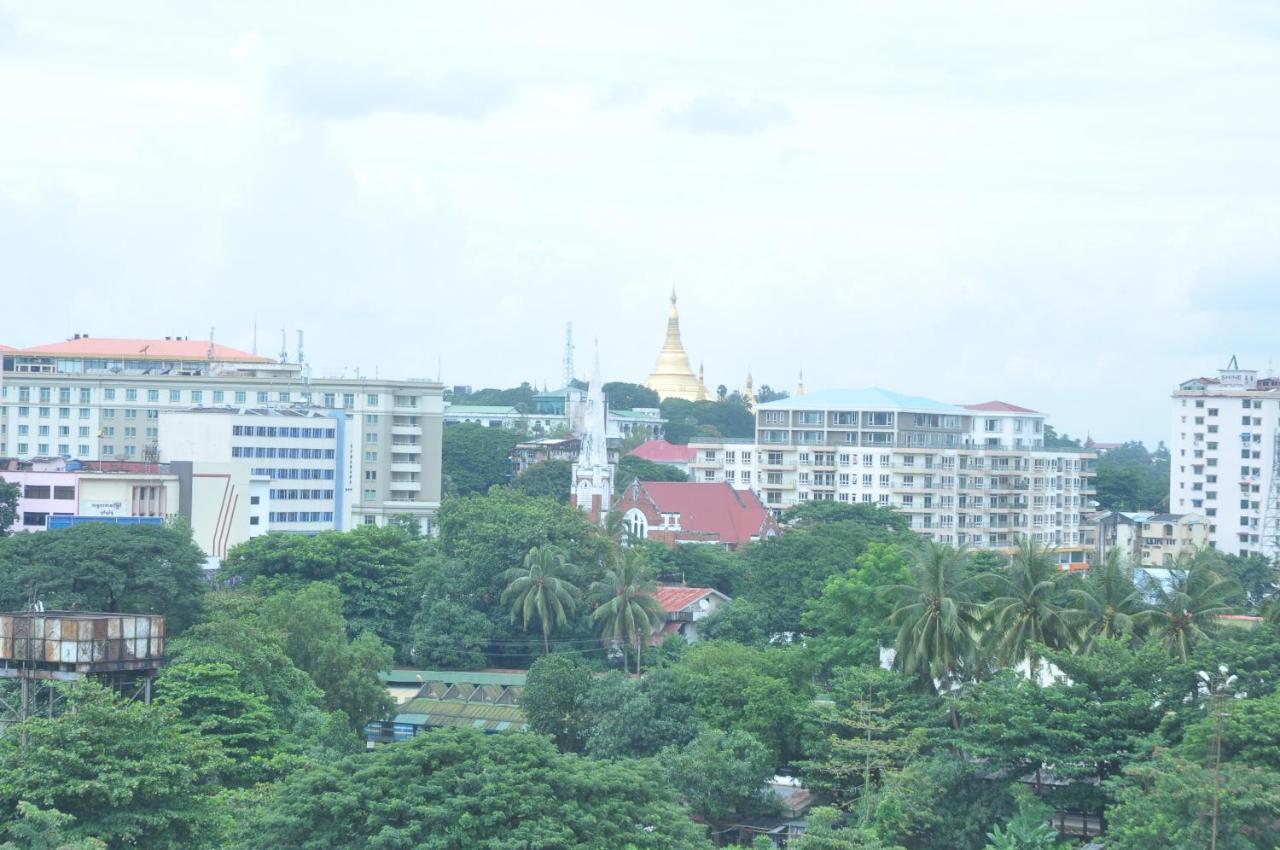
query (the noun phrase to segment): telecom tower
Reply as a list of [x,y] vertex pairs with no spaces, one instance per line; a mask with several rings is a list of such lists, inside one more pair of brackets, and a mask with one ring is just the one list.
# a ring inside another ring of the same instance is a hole
[[1272,558],[1280,557],[1280,424],[1277,424],[1273,445],[1271,476],[1263,520],[1262,539],[1263,553]]
[[566,329],[565,348],[563,362],[563,387],[568,388],[574,379],[574,347],[572,339],[572,322],[567,322]]

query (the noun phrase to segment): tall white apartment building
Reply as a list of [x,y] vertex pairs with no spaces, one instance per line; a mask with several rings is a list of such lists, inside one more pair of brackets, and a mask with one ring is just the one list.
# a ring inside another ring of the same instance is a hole
[[162,412],[209,406],[267,408],[316,407],[342,414],[348,435],[342,483],[354,524],[383,524],[395,515],[414,515],[428,531],[440,502],[440,478],[443,387],[438,381],[355,378],[313,378],[303,364],[280,362],[209,342],[178,337],[161,339],[102,339],[78,334],[64,342],[22,349],[0,347],[0,455],[21,458],[60,456],[84,460],[158,460]]
[[1210,546],[1229,554],[1261,553],[1269,557],[1280,556],[1280,475],[1276,474],[1280,455],[1280,378],[1258,379],[1255,370],[1240,369],[1234,356],[1226,369],[1219,370],[1216,378],[1200,377],[1183,382],[1172,395],[1170,510],[1176,513],[1199,513],[1207,517]]
[[755,443],[693,441],[692,479],[699,481],[726,481],[742,489],[753,489],[775,514],[802,502],[822,500],[875,504],[908,513],[912,528],[941,542],[978,548],[1009,548],[1024,534],[1044,545],[1058,548],[1067,564],[1088,561],[1081,518],[1094,492],[1094,453],[1043,447],[1044,414],[999,401],[970,405],[953,405],[878,389],[825,391],[758,405]]

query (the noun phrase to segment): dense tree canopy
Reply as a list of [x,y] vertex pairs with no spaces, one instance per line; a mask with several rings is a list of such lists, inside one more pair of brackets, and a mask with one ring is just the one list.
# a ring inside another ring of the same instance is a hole
[[0,610],[24,609],[32,598],[41,601],[47,609],[70,609],[164,614],[169,634],[177,634],[196,621],[206,587],[203,577],[204,556],[185,525],[129,526],[88,522],[60,531],[0,537]]
[[17,519],[17,511],[20,494],[19,486],[0,478],[0,537],[6,536],[11,530]]
[[547,460],[532,465],[515,477],[510,486],[521,494],[532,497],[549,497],[563,503],[567,503],[572,486],[572,462],[565,460]]
[[486,492],[492,485],[510,482],[512,476],[511,454],[515,446],[524,437],[520,431],[504,428],[491,428],[472,423],[460,423],[444,428],[442,440],[442,476],[450,482],[453,492],[461,496]]
[[711,847],[676,798],[656,764],[636,761],[600,761],[558,752],[547,737],[519,734],[488,736],[474,730],[442,730],[288,777],[268,796],[249,820],[243,845],[250,850],[328,850],[339,847],[355,850],[453,850],[460,848],[495,850],[517,847],[571,850],[593,848],[632,848],[636,850],[700,850]]

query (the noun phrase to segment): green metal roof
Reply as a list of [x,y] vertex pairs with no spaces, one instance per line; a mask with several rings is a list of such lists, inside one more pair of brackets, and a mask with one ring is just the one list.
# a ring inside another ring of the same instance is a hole
[[380,680],[385,684],[421,685],[430,682],[464,683],[476,685],[525,686],[528,673],[520,672],[443,671],[397,669],[378,673]]
[[523,713],[516,706],[418,698],[405,704],[402,712],[396,715],[394,722],[433,727],[452,726],[472,726],[483,729],[501,730],[510,728],[523,729],[527,727]]

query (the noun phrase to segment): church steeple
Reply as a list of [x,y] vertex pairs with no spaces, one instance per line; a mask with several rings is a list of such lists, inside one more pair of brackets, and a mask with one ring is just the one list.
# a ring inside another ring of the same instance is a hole
[[656,392],[662,398],[680,398],[692,401],[698,400],[700,392],[705,395],[700,380],[694,373],[681,339],[676,293],[673,288],[670,298],[669,316],[664,342],[659,352],[654,369],[645,381],[645,385]]
[[608,460],[606,403],[604,397],[597,342],[591,379],[586,400],[580,450],[572,469],[573,491],[572,496],[574,503],[594,521],[603,523],[611,503],[613,484],[613,469]]

